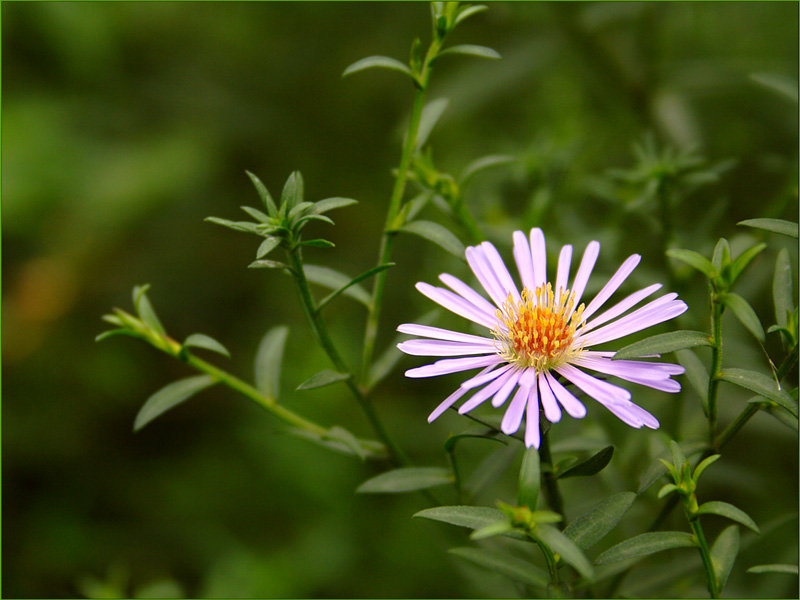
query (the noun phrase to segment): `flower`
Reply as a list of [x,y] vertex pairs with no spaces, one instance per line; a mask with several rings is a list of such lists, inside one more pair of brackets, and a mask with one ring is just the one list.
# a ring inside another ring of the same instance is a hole
[[588,243],[571,286],[567,287],[573,246],[562,246],[554,286],[547,281],[545,239],[542,230],[535,228],[530,231],[530,244],[522,230],[513,233],[513,253],[523,285],[520,292],[495,247],[489,241],[466,249],[466,261],[495,306],[466,284],[448,273],[438,277],[450,290],[420,282],[416,287],[421,293],[450,311],[488,329],[491,336],[472,335],[419,324],[401,324],[397,331],[422,337],[397,344],[400,350],[410,355],[452,357],[406,371],[407,378],[429,377],[481,368],[478,374],[468,379],[429,415],[430,423],[471,390],[479,389],[457,409],[464,415],[490,398],[495,409],[501,407],[516,389],[501,422],[501,429],[507,436],[517,432],[526,416],[525,445],[540,447],[539,406],[552,424],[561,420],[562,409],[575,419],[586,416],[586,406],[556,378],[557,374],[608,409],[630,427],[658,429],[660,423],[653,415],[631,401],[631,392],[587,373],[585,369],[671,393],[679,392],[681,385],[670,377],[685,372],[680,365],[633,360],[611,360],[615,352],[590,350],[594,346],[623,337],[681,315],[688,307],[675,293],[666,294],[628,313],[633,307],[662,287],[657,283],[634,293],[597,315],[598,311],[636,267],[642,257],[636,253],[628,258],[587,306],[580,302],[601,247],[596,240]]

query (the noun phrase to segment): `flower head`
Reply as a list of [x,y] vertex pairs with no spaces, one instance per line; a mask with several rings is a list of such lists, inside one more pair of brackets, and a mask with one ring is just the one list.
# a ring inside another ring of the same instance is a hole
[[684,372],[679,365],[632,360],[612,360],[614,352],[589,350],[594,346],[629,335],[680,315],[688,308],[674,293],[666,294],[632,311],[628,312],[662,286],[657,283],[634,293],[602,312],[597,312],[639,264],[639,254],[629,257],[587,306],[580,301],[599,253],[599,242],[589,242],[572,283],[568,286],[572,247],[566,244],[560,251],[555,285],[547,281],[544,233],[535,227],[527,238],[520,230],[513,234],[513,252],[523,287],[520,292],[495,247],[489,241],[466,249],[467,262],[493,304],[458,278],[444,273],[439,278],[450,290],[420,282],[416,288],[439,305],[487,329],[489,336],[478,336],[417,324],[403,324],[397,331],[422,337],[400,343],[399,349],[410,355],[452,357],[406,371],[406,377],[428,377],[476,369],[483,369],[467,380],[431,413],[428,420],[433,421],[471,390],[478,390],[457,409],[463,415],[491,398],[492,405],[499,409],[513,394],[500,426],[508,436],[518,431],[525,416],[525,446],[539,447],[539,408],[551,424],[561,420],[562,409],[575,419],[586,416],[586,408],[580,400],[559,381],[559,376],[600,403],[631,427],[659,428],[658,419],[631,401],[631,392],[587,373],[586,369],[667,392],[678,392],[681,385],[670,377]]

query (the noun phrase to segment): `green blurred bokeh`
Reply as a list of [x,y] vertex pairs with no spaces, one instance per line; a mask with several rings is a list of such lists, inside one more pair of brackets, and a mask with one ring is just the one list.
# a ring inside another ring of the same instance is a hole
[[[2,2],[3,429],[3,596],[54,597],[107,593],[220,597],[470,597],[515,595],[515,587],[448,557],[445,549],[466,542],[463,533],[409,518],[426,504],[422,496],[368,497],[353,494],[358,484],[378,470],[282,434],[268,415],[230,391],[215,387],[133,435],[132,420],[147,395],[187,372],[183,366],[132,340],[116,338],[98,345],[92,339],[104,329],[99,317],[113,306],[129,309],[133,284],[152,283],[150,296],[169,332],[177,339],[198,331],[217,337],[233,352],[232,371],[248,380],[258,339],[274,324],[291,327],[283,378],[284,402],[322,423],[347,425],[358,435],[371,436],[368,425],[343,389],[293,393],[295,386],[328,363],[307,331],[288,276],[245,268],[255,255],[256,239],[205,223],[203,217],[243,218],[238,206],[259,203],[244,169],[255,172],[275,195],[292,169],[303,171],[308,199],[349,196],[361,203],[332,215],[337,225],[313,224],[308,231],[336,242],[336,250],[309,250],[307,260],[355,274],[373,266],[412,92],[406,78],[377,70],[342,80],[345,66],[372,53],[405,59],[414,36],[429,37],[426,3]],[[430,142],[438,167],[456,173],[477,156],[500,153],[519,156],[519,163],[480,175],[466,200],[506,257],[513,228],[542,225],[552,250],[560,243],[603,242],[598,269],[608,275],[631,252],[645,256],[634,283],[649,283],[663,276],[663,261],[652,221],[597,191],[607,169],[633,166],[632,144],[647,133],[680,149],[696,144],[710,163],[735,158],[733,169],[676,208],[674,244],[708,254],[722,234],[739,249],[756,237],[734,224],[751,216],[797,219],[797,104],[754,82],[752,73],[772,73],[798,80],[798,7],[796,3],[624,3],[497,3],[459,28],[452,42],[490,45],[505,57],[500,63],[453,56],[436,67],[430,96],[452,99]],[[709,477],[708,499],[730,499],[763,524],[797,510],[797,436],[766,415],[757,415]],[[375,391],[376,408],[413,458],[444,465],[441,447],[447,433],[467,426],[454,414],[426,426],[426,415],[457,381],[407,382],[398,371]],[[464,276],[465,266],[432,246],[401,238],[391,272],[379,346],[387,344],[394,326],[432,308],[412,287],[446,269]],[[793,597],[796,579],[743,574],[743,565],[796,561],[796,519],[788,531],[743,550],[731,581],[732,595]],[[768,326],[772,322],[770,280],[776,248],[792,245],[775,238],[740,289]],[[364,317],[360,306],[341,299],[329,312],[331,327],[351,365],[357,362]],[[638,445],[625,446],[629,431],[605,420],[626,475],[605,481],[601,494],[636,488]],[[691,308],[681,327],[707,329],[706,289],[689,275],[675,283]],[[766,369],[763,356],[732,319],[729,346],[742,367]],[[720,419],[732,419],[747,397],[732,391]],[[683,407],[688,432],[702,418],[693,396]],[[505,491],[499,488],[482,499],[489,505]],[[566,499],[582,497],[569,482]]]

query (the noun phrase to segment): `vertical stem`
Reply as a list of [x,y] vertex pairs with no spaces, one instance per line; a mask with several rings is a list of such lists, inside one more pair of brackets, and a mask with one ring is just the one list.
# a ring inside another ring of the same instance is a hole
[[711,558],[709,549],[699,520],[698,518],[690,519],[690,525],[699,545],[699,549],[705,570],[708,587],[711,598],[720,598],[720,593],[719,586]]
[[708,399],[709,443],[713,446],[715,442],[717,423],[717,398],[722,360],[722,340],[721,325],[723,306],[716,296],[716,291],[712,289],[710,293],[711,301],[711,306],[712,354],[712,359],[711,370],[709,376]]
[[541,442],[539,450],[539,455],[542,462],[550,466],[548,470],[542,469],[542,477],[544,490],[548,503],[551,509],[564,517],[558,524],[559,528],[563,530],[566,519],[563,503],[563,500],[558,487],[557,480],[553,472],[553,463],[550,449],[548,432],[541,434]]

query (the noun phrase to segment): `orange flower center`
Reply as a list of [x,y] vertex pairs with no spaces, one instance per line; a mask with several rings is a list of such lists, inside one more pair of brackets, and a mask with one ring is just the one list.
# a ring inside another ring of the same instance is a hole
[[541,372],[560,366],[576,355],[581,350],[572,346],[576,329],[580,324],[584,307],[583,303],[573,312],[574,294],[569,289],[561,290],[557,298],[552,289],[552,284],[548,283],[532,292],[528,288],[523,289],[520,301],[515,301],[510,293],[502,308],[496,311],[498,326],[492,332],[500,343],[500,353],[508,362],[516,364],[520,367],[532,367]]

